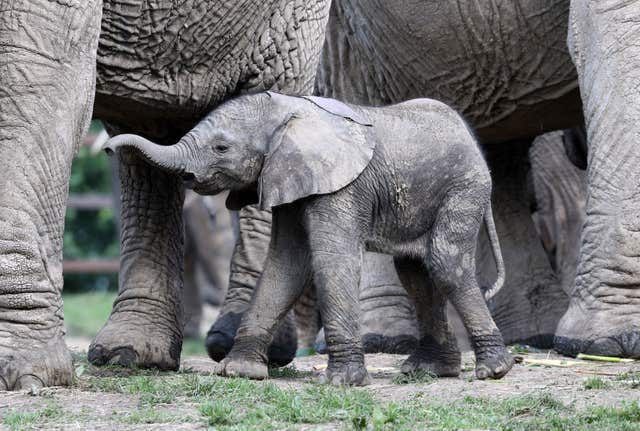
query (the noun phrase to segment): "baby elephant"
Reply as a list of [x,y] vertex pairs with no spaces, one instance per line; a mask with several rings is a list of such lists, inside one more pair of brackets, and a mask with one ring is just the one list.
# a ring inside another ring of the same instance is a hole
[[402,366],[405,373],[421,369],[444,377],[460,373],[460,355],[447,321],[445,306],[447,297],[459,312],[470,336],[476,357],[477,378],[502,378],[514,363],[488,310],[476,280],[475,255],[477,238],[484,218],[498,270],[498,280],[486,296],[494,294],[504,281],[504,270],[490,205],[491,181],[488,169],[474,138],[461,118],[452,108],[434,100],[420,99],[382,108],[353,107],[334,100],[314,97],[291,97],[269,92],[239,97],[218,107],[173,146],[160,146],[136,135],[118,135],[105,145],[109,153],[120,147],[134,147],[153,165],[182,176],[189,187],[202,194],[214,194],[230,189],[227,205],[233,209],[254,203],[273,211],[272,239],[265,267],[251,306],[242,319],[232,350],[219,366],[220,375],[267,378],[267,350],[278,322],[283,319],[310,280],[315,284],[330,360],[324,377],[329,383],[363,385],[369,381],[360,340],[358,292],[362,254],[365,249],[393,255],[402,283],[415,301],[421,334],[420,345]]

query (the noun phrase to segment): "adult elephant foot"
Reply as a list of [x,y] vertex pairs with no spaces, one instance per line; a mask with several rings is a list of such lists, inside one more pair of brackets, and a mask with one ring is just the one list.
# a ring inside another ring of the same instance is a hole
[[[364,257],[362,276],[360,287],[360,318],[361,340],[365,353],[376,353],[407,354],[413,352],[418,344],[418,332],[415,311],[414,307],[398,277],[391,256],[377,253],[367,252]],[[319,353],[326,353],[326,343],[324,337],[324,331],[320,331],[315,342],[315,350]]]
[[583,230],[575,284],[571,292],[570,306],[558,325],[554,347],[563,354],[573,355],[582,352],[608,356],[640,358],[640,254],[638,231],[640,233],[640,173],[638,153],[638,144],[640,136],[640,89],[637,84],[640,70],[640,48],[630,36],[638,27],[640,12],[635,2],[615,2],[606,6],[585,0],[571,1],[571,22],[568,43],[578,74],[585,115],[588,142],[587,193],[586,216]]
[[[492,200],[495,220],[506,269],[506,279],[503,287],[488,304],[493,317],[506,343],[523,343],[542,348],[552,348],[556,326],[567,308],[569,301],[544,249],[531,216],[533,197],[529,173],[529,141],[486,146],[486,153],[494,184]],[[481,286],[490,286],[496,278],[495,265],[489,249],[489,245],[484,228],[481,232],[477,261],[478,276]]]
[[[218,318],[207,334],[205,344],[209,355],[215,362],[222,362],[231,350],[234,344],[234,338],[241,321],[242,314],[238,313],[230,312]],[[273,340],[267,352],[267,356],[268,364],[280,367],[289,364],[294,358],[296,354],[297,344],[297,334],[294,320],[291,313],[289,313],[276,332]]]
[[407,354],[412,352],[418,344],[418,331],[414,307],[400,281],[397,276],[391,256],[375,253],[366,253],[364,258],[360,293],[360,308],[361,312],[360,323],[363,348],[366,353],[384,353]]
[[461,371],[461,356],[460,352],[455,344],[455,340],[447,345],[441,345],[430,337],[426,336],[421,340],[419,345],[401,366],[401,372],[405,374],[411,374],[419,372],[425,372],[436,377],[457,377]]
[[[74,374],[71,356],[61,335],[45,342],[19,340],[11,341],[0,348],[0,390],[22,390],[34,387],[39,388],[46,386],[59,386],[70,385],[73,381]],[[7,346],[16,346],[15,348]]]
[[579,353],[597,355],[640,359],[640,322],[635,323],[631,320],[624,319],[624,314],[617,316],[610,316],[601,310],[594,310],[583,305],[572,304],[559,323],[556,336],[554,340],[555,350],[562,354],[575,357]]
[[89,348],[88,358],[95,365],[116,364],[129,367],[157,368],[165,370],[175,370],[179,368],[183,331],[182,298],[183,229],[182,212],[183,193],[181,180],[158,170],[142,161],[136,153],[128,150],[119,150],[117,154],[119,165],[119,174],[122,185],[122,218],[120,278],[119,292],[110,317]]
[[175,370],[179,369],[182,338],[179,334],[167,333],[167,322],[159,319],[154,320],[147,318],[143,322],[139,313],[125,311],[112,314],[108,322],[99,332],[89,348],[88,359],[93,365],[118,365],[126,367],[155,368],[163,370]]

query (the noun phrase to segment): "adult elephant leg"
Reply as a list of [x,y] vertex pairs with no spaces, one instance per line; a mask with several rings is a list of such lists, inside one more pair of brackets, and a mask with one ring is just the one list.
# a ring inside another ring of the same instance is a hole
[[399,279],[391,256],[375,253],[365,253],[364,258],[360,292],[360,322],[363,347],[367,353],[375,353],[379,352],[404,354],[412,352],[418,342],[418,331],[414,307]]
[[[184,207],[185,229],[183,288],[184,314],[184,338],[198,339],[200,335],[200,327],[203,311],[203,301],[201,291],[196,279],[196,262],[198,255],[195,244],[194,233],[190,228],[189,222],[194,223],[193,215],[189,213],[189,205],[188,198],[186,198]],[[194,195],[189,197],[197,199]],[[192,205],[197,205],[197,203],[192,203]]]
[[532,215],[534,223],[553,268],[558,276],[563,291],[568,295],[573,287],[576,271],[577,258],[580,247],[580,239],[584,217],[586,190],[585,173],[570,161],[565,148],[562,131],[544,134],[535,139],[529,152],[531,164],[531,174],[535,196],[535,210]]
[[176,370],[179,366],[183,332],[182,309],[183,232],[182,218],[183,188],[179,178],[166,174],[147,164],[133,150],[123,150],[118,153],[122,191],[121,261],[120,266],[119,291],[109,318],[90,346],[88,354],[89,360],[96,365],[113,364]]
[[[506,269],[506,280],[504,286],[488,304],[497,325],[507,343],[520,342],[546,348],[552,345],[555,329],[560,318],[566,310],[568,298],[562,290],[558,279],[550,264],[531,217],[532,190],[528,183],[529,167],[528,154],[529,142],[511,142],[498,146],[486,146],[486,153],[493,180],[493,193],[492,197],[494,216]],[[482,228],[478,260],[478,276],[482,286],[490,286],[496,278],[495,266],[486,236],[486,232]]]
[[316,341],[322,325],[319,310],[315,288],[311,282],[304,289],[303,293],[295,305],[294,310],[298,341],[298,346],[297,355],[302,356],[315,353],[313,351],[320,351],[324,352],[326,347],[323,335],[317,346]]
[[640,3],[626,0],[595,1],[591,0],[572,0],[570,15],[569,47],[578,72],[588,137],[587,202],[575,287],[571,291],[569,308],[559,323],[555,341],[556,350],[571,356],[581,352],[596,354],[640,358],[640,159],[639,155],[640,131],[640,49],[636,38],[640,30]]
[[0,316],[0,390],[23,389],[38,386],[71,384],[73,376],[72,360],[64,341],[62,298],[62,241],[71,162],[87,129],[92,111],[95,76],[95,62],[102,4],[100,0],[58,2],[18,0],[0,3],[0,166]]
[[[391,256],[377,253],[365,252],[363,259],[363,269],[360,284],[359,302],[360,306],[360,326],[363,347],[366,353],[391,353],[402,354],[411,353],[418,344],[419,334],[414,304],[410,299],[398,276]],[[320,332],[316,344],[316,351],[324,353],[326,348],[324,333]]]
[[[239,212],[239,219],[240,233],[232,259],[229,285],[223,306],[220,315],[208,332],[205,344],[210,357],[214,360],[219,362],[228,354],[234,343],[234,338],[241,321],[242,316],[248,308],[258,281],[261,275],[269,246],[271,234],[271,213],[267,211],[260,211],[254,206],[246,206]],[[297,337],[293,315],[290,312],[280,325],[275,334],[267,353],[269,362],[276,365],[284,365],[292,361],[297,348]]]

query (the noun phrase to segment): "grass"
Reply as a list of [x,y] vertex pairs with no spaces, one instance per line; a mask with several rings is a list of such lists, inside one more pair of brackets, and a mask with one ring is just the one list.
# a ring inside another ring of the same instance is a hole
[[419,370],[406,374],[402,373],[396,376],[392,379],[392,383],[397,385],[412,384],[429,384],[433,383],[437,380],[437,376],[433,374],[423,370]]
[[[377,399],[373,390],[326,386],[309,383],[308,373],[298,371],[293,366],[269,369],[270,378],[289,381],[276,383],[272,381],[258,382],[185,372],[160,372],[156,370],[134,370],[111,366],[97,368],[87,363],[86,355],[74,358],[78,375],[76,388],[86,391],[119,393],[137,401],[137,407],[114,415],[106,420],[127,424],[151,424],[196,422],[217,430],[272,430],[323,427],[352,430],[402,430],[425,429],[445,430],[466,429],[491,429],[509,431],[550,430],[599,430],[603,429],[640,430],[640,407],[637,402],[622,402],[615,407],[588,407],[579,409],[572,404],[566,405],[548,394],[486,398],[467,396],[448,403],[420,394],[405,400]],[[65,316],[70,335],[93,337],[108,317],[115,294],[65,295]],[[52,402],[36,409],[20,411],[8,408],[1,423],[10,430],[54,428],[69,419],[88,425],[97,419],[93,411],[83,411],[73,416]],[[640,388],[640,372],[628,372],[610,380],[591,378],[582,382],[584,390],[599,390],[623,384]],[[425,385],[438,381],[427,373],[396,376],[391,383],[398,385],[414,384]],[[202,340],[184,340],[183,355],[206,355]],[[516,346],[514,350],[524,353],[525,346]]]
[[601,389],[605,389],[609,387],[609,383],[597,377],[593,377],[593,378],[586,379],[583,384],[584,389],[586,390]]
[[59,418],[63,417],[63,410],[56,402],[49,402],[45,407],[32,411],[20,411],[13,409],[11,410],[4,416],[3,423],[6,427],[13,431],[29,429],[40,429],[38,425],[44,422],[52,422]]
[[293,365],[282,367],[269,367],[268,373],[270,378],[283,379],[300,379],[312,376],[312,372],[303,372],[296,369]]
[[218,430],[267,430],[294,429],[303,425],[330,425],[338,429],[367,430],[402,430],[425,429],[447,430],[480,428],[511,431],[548,430],[598,430],[602,429],[635,430],[640,427],[640,405],[636,402],[622,404],[616,407],[592,407],[580,410],[571,405],[565,405],[548,393],[494,399],[468,396],[451,403],[446,403],[424,398],[421,394],[404,401],[391,401],[376,399],[371,392],[364,389],[308,384],[301,388],[279,387],[272,382],[257,382],[244,379],[233,379],[185,373],[158,373],[119,377],[97,378],[89,375],[85,379],[86,389],[138,395],[141,412],[128,417],[129,423],[163,423],[175,421],[175,416],[156,414],[158,404],[194,405],[200,416],[199,420]]

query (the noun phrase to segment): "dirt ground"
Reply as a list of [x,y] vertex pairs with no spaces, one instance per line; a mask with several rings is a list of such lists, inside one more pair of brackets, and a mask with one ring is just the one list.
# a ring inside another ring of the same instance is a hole
[[[421,393],[424,400],[434,399],[443,402],[457,400],[467,395],[492,399],[521,395],[551,393],[555,398],[578,408],[595,405],[617,405],[622,401],[640,400],[640,381],[635,381],[640,372],[640,362],[617,364],[573,360],[561,357],[550,352],[517,354],[527,361],[534,359],[556,359],[579,363],[564,367],[551,367],[528,364],[524,362],[517,364],[506,377],[498,381],[479,381],[474,378],[473,367],[473,355],[469,352],[463,356],[463,372],[459,378],[444,378],[417,384],[399,384],[393,381],[405,356],[381,354],[367,355],[366,360],[374,382],[366,388],[378,399],[386,401],[402,401]],[[0,392],[0,419],[12,412],[38,411],[53,403],[64,411],[63,419],[58,415],[54,423],[27,423],[23,429],[116,430],[182,430],[207,429],[206,421],[200,420],[195,406],[187,402],[157,405],[155,409],[190,418],[188,423],[123,423],[122,418],[132,414],[139,408],[139,396],[120,393],[98,392],[76,388],[47,388],[36,394],[25,392]],[[298,388],[310,386],[313,378],[312,373],[318,373],[326,363],[326,355],[296,358],[294,366],[304,377],[269,379],[279,387]],[[187,357],[182,362],[183,369],[199,374],[208,374],[213,372],[216,363],[205,357]],[[605,388],[587,388],[589,379],[595,379],[605,383]],[[319,426],[302,426],[296,429],[333,429],[329,423]],[[79,376],[79,388],[87,377]],[[5,424],[0,429],[11,429]]]

